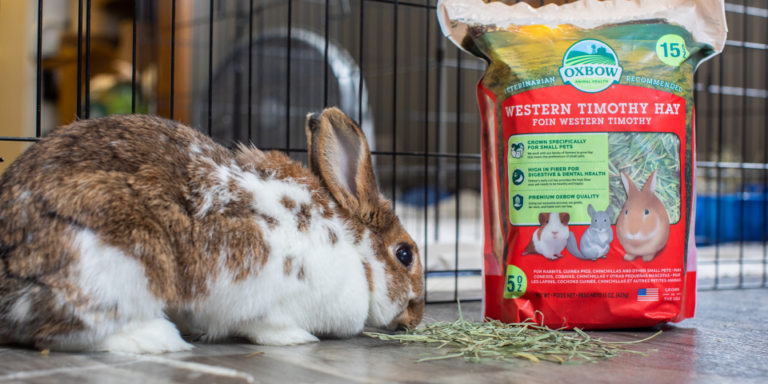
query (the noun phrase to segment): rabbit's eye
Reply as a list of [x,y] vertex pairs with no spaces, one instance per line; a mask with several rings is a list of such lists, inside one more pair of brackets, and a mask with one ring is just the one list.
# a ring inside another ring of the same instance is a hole
[[625,213],[625,215],[628,215],[628,210],[626,210]]
[[645,213],[644,211],[645,215],[649,215],[649,210],[647,209],[645,209]]
[[412,264],[413,260],[413,255],[410,246],[404,244],[399,246],[396,250],[395,254],[397,258],[404,266],[408,267]]

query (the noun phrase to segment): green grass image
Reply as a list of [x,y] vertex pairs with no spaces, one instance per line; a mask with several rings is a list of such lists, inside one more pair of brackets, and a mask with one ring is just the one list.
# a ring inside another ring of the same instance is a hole
[[609,148],[609,162],[610,204],[614,209],[613,222],[615,223],[626,200],[626,193],[621,180],[620,173],[625,173],[631,178],[638,188],[642,188],[653,171],[657,171],[657,184],[655,194],[662,202],[666,209],[672,224],[677,223],[681,217],[680,140],[675,134],[656,132],[608,132]]
[[565,63],[566,66],[579,65],[595,64],[600,65],[616,65],[615,60],[602,55],[593,55],[589,54],[587,55],[583,55],[567,59]]

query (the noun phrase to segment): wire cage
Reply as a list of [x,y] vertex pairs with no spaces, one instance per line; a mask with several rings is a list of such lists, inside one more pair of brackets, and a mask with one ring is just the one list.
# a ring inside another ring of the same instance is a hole
[[[436,19],[436,0],[72,0],[71,34],[60,39],[75,52],[67,70],[56,67],[56,60],[44,45],[45,14],[52,4],[37,0],[37,21],[34,137],[0,136],[0,141],[33,142],[62,122],[114,113],[148,113],[183,121],[228,146],[249,141],[261,148],[285,151],[293,158],[306,162],[305,114],[336,105],[358,121],[370,142],[380,189],[391,200],[404,225],[419,246],[425,268],[427,303],[480,300],[482,293],[482,222],[480,200],[480,120],[473,92],[486,64],[458,50],[443,37]],[[768,135],[765,128],[768,121],[768,7],[764,2],[726,3],[727,19],[731,29],[724,54],[701,65],[696,75],[697,174],[696,239],[698,247],[699,290],[768,287]],[[92,30],[105,22],[92,12],[95,2],[110,8],[123,37],[113,44],[125,60],[104,71],[100,48],[111,43]],[[54,102],[60,118],[43,120]],[[564,1],[527,1],[532,7]],[[105,80],[100,71],[113,77]]]

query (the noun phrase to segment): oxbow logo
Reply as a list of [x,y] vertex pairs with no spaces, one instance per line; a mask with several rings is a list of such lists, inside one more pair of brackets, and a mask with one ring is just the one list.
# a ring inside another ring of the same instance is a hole
[[619,82],[622,72],[617,55],[610,46],[598,40],[582,40],[572,45],[566,52],[563,58],[563,66],[559,69],[562,80],[565,84],[569,83],[574,87],[584,92],[595,93],[605,90],[611,85]]

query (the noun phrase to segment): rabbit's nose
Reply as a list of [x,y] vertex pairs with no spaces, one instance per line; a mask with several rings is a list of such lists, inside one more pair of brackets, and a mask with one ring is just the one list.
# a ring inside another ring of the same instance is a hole
[[424,300],[422,296],[421,298],[412,300],[409,303],[407,308],[398,317],[395,321],[397,322],[398,328],[415,329],[421,322],[423,318],[424,312]]

